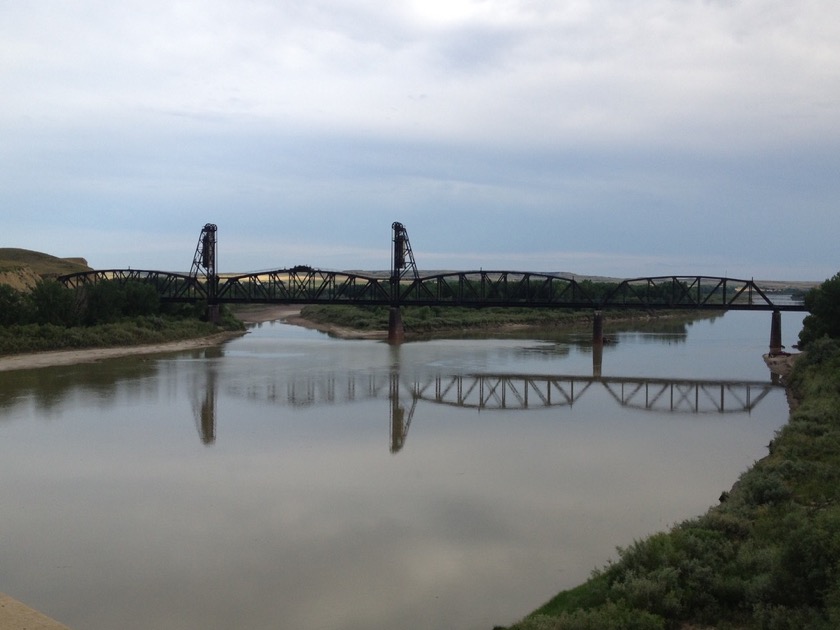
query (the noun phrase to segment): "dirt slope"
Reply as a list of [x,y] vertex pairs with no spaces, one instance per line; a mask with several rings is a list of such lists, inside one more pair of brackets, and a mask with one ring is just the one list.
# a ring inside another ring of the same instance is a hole
[[0,248],[0,284],[6,284],[18,290],[30,290],[40,279],[87,270],[91,269],[84,258],[60,258],[39,252],[17,248]]

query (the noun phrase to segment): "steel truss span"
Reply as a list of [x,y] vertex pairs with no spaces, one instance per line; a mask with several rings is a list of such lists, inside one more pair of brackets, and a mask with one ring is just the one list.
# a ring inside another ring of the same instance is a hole
[[752,280],[705,276],[667,276],[629,279],[614,283],[589,283],[566,277],[542,273],[505,271],[483,271],[453,272],[405,279],[393,284],[385,277],[355,273],[296,267],[217,278],[218,287],[215,298],[211,298],[207,279],[196,275],[148,270],[116,269],[75,273],[58,279],[68,287],[75,288],[106,281],[151,283],[157,289],[163,301],[202,301],[211,299],[217,303],[338,304],[374,305],[492,307],[552,307],[578,309],[653,309],[803,311],[802,304],[777,304]]
[[330,303],[347,303],[377,305],[390,303],[390,290],[387,278],[350,273],[296,267],[296,268],[246,274],[225,278],[219,287],[218,300],[224,303],[274,303],[297,304]]
[[400,305],[485,307],[489,306],[512,307],[538,307],[597,308],[597,303],[575,279],[549,274],[529,272],[478,270],[480,271],[454,272],[420,277],[399,284],[397,299]]
[[751,280],[706,276],[669,276],[645,277],[615,281],[582,281],[562,275],[522,271],[460,271],[420,276],[405,226],[394,221],[390,276],[318,269],[303,265],[271,271],[222,276],[217,273],[217,226],[208,222],[201,231],[190,274],[125,269],[84,272],[58,277],[65,285],[76,288],[104,281],[152,283],[163,301],[204,301],[213,309],[223,303],[346,304],[390,306],[541,307],[600,310],[609,309],[664,309],[806,311],[803,304],[776,304]]
[[623,280],[602,299],[601,308],[628,308],[637,307],[653,309],[759,310],[779,310],[802,311],[806,309],[801,304],[775,304],[753,280],[708,276],[659,276],[657,277],[645,277]]

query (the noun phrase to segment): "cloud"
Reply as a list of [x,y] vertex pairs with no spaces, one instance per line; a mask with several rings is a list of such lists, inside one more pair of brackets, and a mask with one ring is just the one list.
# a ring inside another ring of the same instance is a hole
[[353,129],[387,136],[432,137],[508,143],[581,142],[585,140],[644,142],[706,141],[708,133],[735,132],[755,136],[776,122],[784,133],[816,133],[833,120],[823,104],[837,102],[837,83],[829,80],[838,60],[837,27],[824,17],[824,4],[669,2],[653,1],[631,4],[607,2],[571,3],[568,7],[532,2],[453,2],[395,7],[390,3],[310,3],[130,3],[117,7],[103,3],[8,8],[3,48],[19,94],[7,112],[87,116],[93,111],[118,119],[146,109],[196,116],[255,117],[306,128]]
[[[607,1],[555,3],[538,1],[358,2],[129,2],[118,5],[90,0],[73,4],[50,2],[6,5],[0,11],[0,77],[5,102],[0,112],[0,183],[10,245],[25,246],[35,233],[45,247],[64,247],[71,230],[131,231],[152,242],[214,221],[232,235],[335,251],[378,250],[392,220],[405,220],[414,235],[440,254],[484,250],[489,258],[543,251],[614,252],[616,256],[684,256],[687,266],[704,256],[744,256],[760,268],[783,258],[790,268],[828,274],[833,264],[828,228],[836,226],[839,105],[840,13],[816,0],[797,3],[648,0],[631,4]],[[327,254],[336,267],[359,267],[357,261]],[[794,238],[798,246],[765,250]],[[171,251],[170,265],[183,254]]]

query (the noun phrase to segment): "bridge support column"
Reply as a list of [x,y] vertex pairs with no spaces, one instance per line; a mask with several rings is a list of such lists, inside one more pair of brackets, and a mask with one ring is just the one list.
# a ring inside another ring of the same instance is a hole
[[772,313],[769,353],[772,356],[781,354],[783,350],[781,326],[781,312],[775,309]]
[[603,315],[602,311],[594,311],[593,324],[593,344],[597,345],[599,344],[603,344],[604,339],[603,334]]
[[212,304],[208,303],[207,306],[206,313],[208,322],[215,324],[219,324],[221,320],[220,310],[221,308],[220,304]]
[[388,342],[390,344],[399,344],[403,342],[405,338],[405,333],[403,323],[401,317],[401,312],[399,307],[391,307],[389,311],[389,319]]

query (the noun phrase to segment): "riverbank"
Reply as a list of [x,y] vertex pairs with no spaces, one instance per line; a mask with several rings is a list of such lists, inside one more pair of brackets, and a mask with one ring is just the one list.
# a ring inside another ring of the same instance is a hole
[[323,332],[335,337],[345,339],[368,339],[381,340],[388,339],[387,327],[381,330],[360,330],[334,322],[324,321],[315,321],[302,316],[302,307],[298,306],[270,305],[250,305],[246,306],[239,306],[233,309],[235,316],[245,324],[257,324],[269,321],[278,321]]
[[[28,369],[93,362],[120,357],[167,353],[219,345],[242,334],[247,334],[247,330],[221,332],[206,336],[161,343],[36,352],[0,356],[0,371]],[[293,305],[237,305],[231,309],[236,318],[247,326],[273,321],[278,321],[319,331],[341,339],[387,340],[387,325],[371,328],[361,328],[346,324],[340,318],[335,322],[329,318],[317,319],[305,316],[302,307]],[[423,339],[433,335],[478,333],[491,331],[495,333],[510,334],[531,330],[545,330],[544,324],[492,320],[484,323],[466,320],[432,329],[407,330],[407,339]],[[655,316],[634,314],[611,320],[612,324],[632,322],[663,320],[697,319],[697,314],[687,317],[684,312],[674,313],[662,312]],[[574,314],[560,322],[553,322],[557,326],[582,326],[591,323],[591,317],[587,314]],[[703,312],[702,317],[711,316]]]
[[[208,336],[152,344],[130,345],[36,352],[0,356],[0,372],[16,370],[22,370],[96,362],[114,358],[160,354],[217,346],[242,335],[247,334],[246,330],[218,332]],[[387,332],[377,332],[355,331],[341,326],[312,322],[300,317],[301,308],[297,306],[259,305],[237,307],[234,312],[237,318],[246,325],[254,325],[271,321],[281,321],[317,330],[343,338],[387,338]]]
[[[433,307],[410,306],[401,309],[406,341],[458,336],[526,335],[531,332],[545,334],[549,331],[591,330],[593,319],[592,311],[572,311],[567,309],[490,307],[479,309],[453,306]],[[389,309],[385,307],[365,307],[353,305],[309,305],[302,308],[300,313],[286,319],[290,323],[316,329],[340,338],[353,339],[386,339],[389,322]],[[677,325],[702,319],[719,317],[719,313],[708,311],[638,311],[605,312],[606,326],[648,326]]]
[[[23,353],[0,356],[0,372],[96,362],[114,358],[160,354],[217,346],[237,337],[247,334],[247,330],[217,332],[206,336],[149,344],[125,345]],[[243,324],[252,325],[277,320],[285,320],[299,315],[301,308],[293,306],[256,305],[239,307],[235,311],[236,316]]]
[[[161,354],[217,346],[237,337],[247,334],[246,330],[217,332],[212,335],[174,341],[150,344],[87,348],[37,352],[0,356],[0,371],[21,370],[95,362],[115,358]],[[253,305],[235,308],[235,316],[246,325],[253,325],[278,320],[319,330],[338,336],[346,335],[351,339],[355,331],[344,330],[339,327],[317,324],[300,318],[300,306]]]
[[159,354],[216,346],[245,333],[237,331],[227,331],[199,338],[152,344],[98,348],[89,348],[69,350],[49,351],[6,356],[0,357],[0,372],[15,370],[20,370],[95,362],[113,358],[132,356]]
[[66,626],[29,607],[5,594],[0,593],[0,630],[69,630]]
[[510,630],[550,630],[588,628],[678,628],[701,627],[836,629],[840,620],[840,539],[836,536],[840,523],[840,391],[840,344],[826,340],[809,346],[807,354],[800,355],[788,380],[792,402],[789,421],[768,445],[769,453],[744,473],[730,491],[721,494],[720,505],[710,508],[707,513],[619,550],[620,560],[596,572],[585,584],[559,594]]

